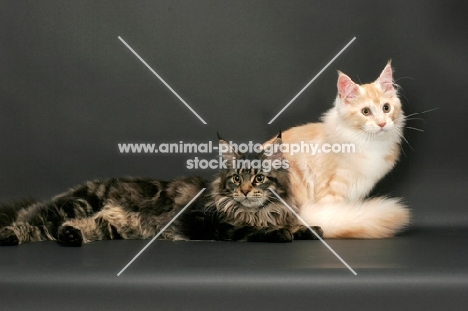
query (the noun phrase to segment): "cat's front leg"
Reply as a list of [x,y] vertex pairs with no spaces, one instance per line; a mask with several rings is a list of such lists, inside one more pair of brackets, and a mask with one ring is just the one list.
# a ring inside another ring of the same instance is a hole
[[121,239],[122,237],[118,233],[114,227],[101,217],[96,217],[73,219],[65,222],[58,229],[58,237],[57,239],[60,244],[64,246],[74,246],[76,247],[89,242],[100,240]]

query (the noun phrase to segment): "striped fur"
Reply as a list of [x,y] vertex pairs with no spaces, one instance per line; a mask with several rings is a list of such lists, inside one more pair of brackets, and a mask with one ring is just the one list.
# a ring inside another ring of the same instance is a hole
[[[216,240],[283,242],[291,241],[294,236],[303,239],[311,239],[315,237],[307,228],[297,225],[297,221],[289,209],[278,201],[267,188],[273,188],[291,207],[295,205],[289,194],[287,170],[281,169],[266,172],[256,169],[236,169],[229,167],[217,173],[213,182],[208,185],[206,181],[199,177],[180,178],[170,182],[140,178],[127,178],[89,181],[55,197],[48,202],[37,202],[33,200],[26,200],[0,206],[0,245],[16,245],[28,242],[55,240],[66,246],[78,246],[92,241],[114,239],[147,239],[153,237],[203,188],[208,188],[159,238],[173,240],[205,239]],[[222,154],[226,157],[236,154],[237,158],[268,159],[263,155],[249,157],[238,154],[231,148],[229,153]],[[235,183],[232,179],[236,174],[241,182]],[[319,228],[315,228],[317,232],[321,232]]]

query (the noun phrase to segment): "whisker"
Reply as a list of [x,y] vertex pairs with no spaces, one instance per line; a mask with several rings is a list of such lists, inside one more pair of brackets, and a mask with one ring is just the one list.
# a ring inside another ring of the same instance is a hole
[[400,145],[400,150],[401,148],[402,153],[405,157],[406,159],[407,157],[407,156],[402,145]]
[[401,136],[401,137],[408,145],[411,150],[415,152],[415,149],[411,146],[406,138],[402,135]]
[[406,116],[407,117],[411,117],[411,116],[423,114],[434,111],[439,109],[439,107],[431,109],[425,111],[413,113]]
[[[414,150],[409,144],[409,143],[404,136],[401,129],[397,128],[395,128],[395,134],[407,143],[410,148],[414,151]],[[403,155],[407,158],[407,156],[406,152],[405,152],[402,144],[400,144],[400,149]]]
[[424,130],[418,128],[410,127],[406,127],[404,128],[415,130],[420,132],[424,132]]
[[417,120],[422,121],[425,123],[427,122],[423,119],[421,118],[405,118],[405,120],[409,121],[413,120]]

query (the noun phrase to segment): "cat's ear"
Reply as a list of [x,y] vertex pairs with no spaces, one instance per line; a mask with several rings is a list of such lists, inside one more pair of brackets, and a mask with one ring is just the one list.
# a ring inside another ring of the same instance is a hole
[[339,71],[338,72],[339,75],[338,78],[337,86],[338,90],[338,95],[345,103],[349,103],[349,100],[357,97],[359,93],[359,86],[355,83],[345,74]]
[[232,146],[218,134],[219,144],[219,153],[223,158],[223,159],[227,161],[227,165],[229,168],[232,164],[234,160],[238,159],[240,155],[237,153],[233,146]]
[[391,61],[389,61],[380,75],[376,82],[377,83],[379,84],[384,93],[391,92],[395,92],[394,86],[393,83],[393,73],[391,65]]
[[282,160],[283,158],[283,154],[281,146],[283,144],[281,136],[281,131],[280,131],[277,137],[270,143],[264,146],[263,160],[264,159],[273,161],[274,160]]
[[282,131],[280,130],[276,138],[275,137],[275,141],[276,139],[280,139],[281,141],[282,135]]

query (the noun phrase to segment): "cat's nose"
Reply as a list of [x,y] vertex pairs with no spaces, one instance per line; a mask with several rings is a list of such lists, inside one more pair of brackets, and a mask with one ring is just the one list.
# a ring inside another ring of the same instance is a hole
[[385,127],[386,123],[387,122],[381,122],[377,125],[380,125],[378,126],[382,128]]
[[242,189],[241,191],[246,197],[247,195],[248,194],[250,190],[246,189]]

